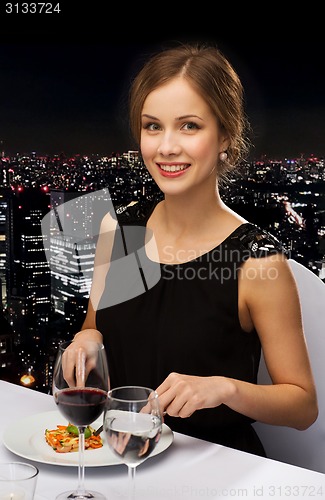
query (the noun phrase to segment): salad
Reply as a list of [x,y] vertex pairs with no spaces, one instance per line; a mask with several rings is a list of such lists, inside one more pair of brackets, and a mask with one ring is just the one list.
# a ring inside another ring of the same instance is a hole
[[[79,441],[79,432],[77,427],[69,423],[68,425],[57,425],[57,428],[52,430],[46,429],[45,432],[45,437],[46,441],[52,448],[55,452],[60,453],[74,452],[78,451]],[[85,450],[97,449],[103,447],[103,442],[100,435],[94,435],[95,430],[89,425],[85,430]]]

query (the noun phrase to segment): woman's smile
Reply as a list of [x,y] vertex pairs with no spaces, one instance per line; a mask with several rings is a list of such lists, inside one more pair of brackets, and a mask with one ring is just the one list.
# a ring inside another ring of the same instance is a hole
[[160,170],[161,175],[165,177],[178,177],[184,174],[190,166],[190,164],[182,163],[157,163],[158,166]]

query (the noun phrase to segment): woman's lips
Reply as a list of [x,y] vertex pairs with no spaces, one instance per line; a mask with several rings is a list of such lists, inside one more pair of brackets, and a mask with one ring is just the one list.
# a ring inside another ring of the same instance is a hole
[[162,176],[167,177],[177,177],[183,175],[187,170],[190,166],[190,164],[181,163],[177,163],[169,164],[158,163],[159,170]]

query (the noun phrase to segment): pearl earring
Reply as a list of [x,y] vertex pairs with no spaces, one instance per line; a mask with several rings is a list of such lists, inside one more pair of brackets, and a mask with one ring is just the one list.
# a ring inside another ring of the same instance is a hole
[[228,156],[226,152],[221,152],[219,155],[220,162],[221,161],[223,162],[227,160]]

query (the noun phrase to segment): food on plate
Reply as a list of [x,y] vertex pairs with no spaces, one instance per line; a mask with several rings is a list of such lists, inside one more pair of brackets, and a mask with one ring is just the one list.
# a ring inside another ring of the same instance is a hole
[[[69,423],[68,425],[57,425],[57,428],[52,430],[48,429],[45,430],[45,437],[46,441],[52,448],[52,449],[58,453],[74,452],[78,451],[79,441],[79,433],[77,427]],[[88,425],[85,431],[85,450],[97,449],[103,447],[103,442],[100,435],[94,435],[95,429]]]

